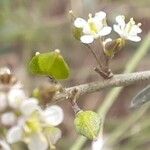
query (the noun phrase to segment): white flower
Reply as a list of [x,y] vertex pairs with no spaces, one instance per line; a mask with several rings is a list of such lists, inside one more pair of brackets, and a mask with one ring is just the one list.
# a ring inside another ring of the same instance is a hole
[[63,114],[63,110],[58,106],[57,105],[53,105],[53,106],[48,107],[43,111],[41,115],[42,115],[42,120],[43,120],[48,124],[53,125],[51,126],[56,126],[60,124],[63,120],[64,116]]
[[17,117],[13,112],[8,112],[3,114],[2,114],[1,118],[1,122],[3,125],[10,126],[14,125],[15,121],[16,123]]
[[15,126],[11,128],[10,128],[7,133],[7,138],[6,136],[8,143],[12,144],[22,140],[23,132],[22,127],[20,126]]
[[23,101],[20,107],[20,110],[23,115],[27,116],[31,115],[34,111],[39,109],[38,102],[38,100],[34,98],[28,98],[30,99],[25,99],[27,100]]
[[[48,107],[44,110],[41,109],[38,105],[38,103],[36,99],[34,98],[30,98],[22,102],[21,107],[21,112],[24,116],[21,117],[17,125],[9,129],[7,133],[7,140],[9,144],[15,143],[19,141],[24,141],[28,146],[29,150],[47,150],[49,143],[49,139],[52,145],[54,141],[55,143],[61,136],[61,131],[55,129],[54,131],[58,131],[56,132],[51,132],[54,130],[47,130],[45,131],[50,131],[51,135],[50,133],[47,137],[47,132],[43,132],[45,129],[46,128],[50,129],[57,125],[61,123],[63,119],[63,112],[61,108],[59,106],[55,105]],[[51,139],[51,137],[53,137],[56,139]]]
[[15,109],[20,107],[21,104],[24,99],[25,101],[26,97],[24,91],[20,89],[11,89],[8,94],[8,100],[9,106]]
[[80,38],[81,42],[85,43],[86,44],[92,43],[94,40],[95,39],[99,38],[100,37],[108,35],[111,31],[111,27],[107,26],[106,21],[106,13],[102,11],[101,11],[97,13],[96,13],[94,17],[93,18],[91,14],[89,14],[89,18],[88,21],[85,20],[81,18],[76,18],[74,22],[74,26],[77,28],[82,28],[83,32],[83,34]]
[[100,138],[99,138],[96,140],[92,142],[92,150],[102,150],[103,148],[103,146],[104,142],[102,137]]
[[140,41],[142,39],[138,36],[137,35],[137,34],[142,32],[141,27],[140,29],[141,23],[135,24],[135,22],[133,18],[131,18],[129,22],[126,24],[125,21],[125,16],[121,15],[120,15],[116,17],[116,20],[117,24],[113,26],[115,32],[116,32],[124,39],[130,40],[136,42]]

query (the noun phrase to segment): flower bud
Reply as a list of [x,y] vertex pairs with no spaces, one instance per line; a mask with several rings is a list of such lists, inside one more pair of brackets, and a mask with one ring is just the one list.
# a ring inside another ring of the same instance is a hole
[[109,57],[113,57],[116,53],[122,49],[125,44],[125,40],[121,38],[119,38],[115,40],[108,40],[107,42],[107,40],[103,43],[104,45],[104,53]]
[[96,139],[99,133],[100,129],[100,125],[101,123],[100,118],[98,114],[92,111],[79,111],[76,115],[76,117],[74,121],[75,127],[77,132],[82,135],[88,138],[89,139],[93,140]]

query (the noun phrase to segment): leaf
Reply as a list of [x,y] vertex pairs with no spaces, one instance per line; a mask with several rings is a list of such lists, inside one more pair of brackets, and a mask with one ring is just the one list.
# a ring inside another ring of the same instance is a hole
[[148,85],[148,86],[139,92],[131,101],[131,108],[135,108],[139,107],[148,102],[150,102],[150,85]]
[[63,58],[58,50],[55,50],[55,51],[47,53],[39,54],[34,56],[30,62],[29,65],[29,69],[31,73],[38,75],[48,75],[46,76],[54,77],[56,79],[64,79],[68,78],[69,74],[69,68],[67,64]]
[[97,138],[98,134],[99,134],[101,121],[99,115],[96,113],[92,111],[79,111],[76,115],[76,117],[74,121],[75,126],[78,133],[85,136],[86,137],[92,140]]

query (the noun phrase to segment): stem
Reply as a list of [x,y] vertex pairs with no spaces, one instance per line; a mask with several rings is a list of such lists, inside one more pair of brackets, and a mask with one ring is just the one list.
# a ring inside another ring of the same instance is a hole
[[[89,83],[79,85],[65,89],[65,92],[63,92],[56,94],[53,98],[53,102],[59,102],[63,100],[68,100],[69,94],[72,90],[77,89],[79,93],[78,96],[82,96],[82,95],[91,93],[102,90],[103,89],[110,87],[115,87],[126,86],[137,83],[146,81],[150,81],[150,71],[145,71],[143,72],[128,73],[124,74],[114,75],[113,78],[106,80],[102,80]],[[106,105],[103,109],[105,108],[105,110],[108,106],[106,108]]]
[[91,45],[84,44],[91,52],[96,60],[98,64],[100,67],[101,69],[102,67],[102,65],[100,61],[99,60],[99,59],[96,54],[90,46]]
[[77,104],[77,100],[79,96],[79,92],[78,89],[74,88],[69,95],[70,95],[68,98],[71,104],[72,108],[73,109],[75,114],[77,114],[80,110],[81,112],[81,110]]
[[[129,60],[125,68],[124,73],[131,72],[136,68],[143,57],[145,56],[149,49],[150,45],[150,33],[149,33],[144,40],[141,45],[138,49],[134,56]],[[103,119],[105,119],[105,117],[108,111],[112,105],[115,101],[118,96],[123,89],[121,86],[120,88],[116,88],[111,90],[106,97],[102,105],[99,107],[98,112],[98,113],[102,115],[101,116],[103,115]],[[84,144],[87,140],[85,137],[80,136],[74,143],[70,149],[71,150],[80,150]]]

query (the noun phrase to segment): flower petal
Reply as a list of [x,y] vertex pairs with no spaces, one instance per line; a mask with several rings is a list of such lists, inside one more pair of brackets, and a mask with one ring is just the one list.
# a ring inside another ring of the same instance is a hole
[[11,143],[15,143],[22,140],[22,136],[23,132],[22,128],[18,126],[13,126],[15,127],[10,128],[7,133],[7,139],[8,143],[13,144]]
[[48,124],[55,126],[59,125],[63,120],[64,117],[63,110],[61,109],[62,108],[56,105],[52,105],[54,106],[47,107],[43,112],[42,115],[43,121],[44,121]]
[[86,20],[85,20],[81,18],[76,18],[74,22],[74,26],[78,28],[82,28],[87,24]]
[[101,11],[97,13],[96,12],[95,16],[98,20],[102,20],[106,17],[106,13],[102,11]]
[[91,34],[91,30],[89,24],[86,24],[83,28],[83,33],[86,34]]
[[127,39],[132,41],[137,42],[141,41],[141,38],[138,36],[128,36]]
[[51,143],[55,145],[60,138],[61,138],[62,134],[62,133],[60,129],[55,127],[48,127],[50,128],[45,128],[44,130],[44,134]]
[[3,114],[2,113],[1,119],[1,123],[4,125],[8,126],[12,126],[15,122],[17,118],[15,114],[12,112],[8,112]]
[[123,31],[121,30],[120,26],[116,25],[113,25],[113,28],[115,32],[117,32],[121,37],[123,35]]
[[35,98],[30,98],[22,102],[20,109],[23,114],[23,115],[28,116],[32,114],[33,112],[39,108],[38,104],[38,100]]
[[29,150],[47,150],[48,146],[47,140],[46,139],[43,134],[39,133],[34,133],[36,134],[32,134],[29,139],[27,143]]
[[26,97],[24,91],[20,89],[11,89],[9,93],[8,94],[8,102],[10,106],[10,107],[15,108],[19,108],[19,107],[23,100],[25,100]]
[[110,34],[110,33],[112,29],[112,28],[107,26],[105,27],[104,27],[100,30],[99,35],[101,36],[105,36],[109,34]]
[[125,16],[121,15],[120,15],[116,17],[116,22],[118,23],[122,30],[123,29],[125,28]]
[[142,32],[141,28],[137,25],[133,25],[130,31],[130,35],[137,35],[137,34]]
[[89,44],[93,42],[94,41],[94,37],[91,35],[83,35],[83,37],[82,35],[80,39],[82,43]]

